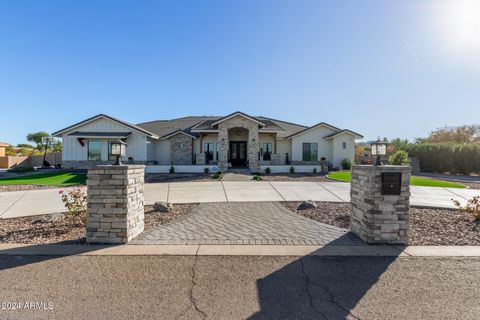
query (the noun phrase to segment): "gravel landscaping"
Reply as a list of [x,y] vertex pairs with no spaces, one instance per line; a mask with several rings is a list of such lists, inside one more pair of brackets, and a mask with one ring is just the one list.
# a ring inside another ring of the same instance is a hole
[[171,174],[167,173],[163,174],[155,174],[149,173],[145,175],[145,182],[148,183],[171,182],[178,182],[183,181],[181,182],[196,181],[213,181],[212,178],[213,174],[203,174],[199,173],[195,174],[189,173],[177,173]]
[[[410,245],[480,245],[480,223],[476,224],[474,218],[457,210],[437,209],[428,209],[410,208],[410,222],[411,226],[410,235]],[[348,229],[350,225],[350,203],[344,203],[316,202],[318,207],[314,209],[296,210],[301,202],[284,202],[283,205],[290,210],[305,217],[327,224],[343,228]]]
[[325,176],[318,174],[309,173],[283,174],[263,174],[262,172],[261,176],[263,181],[300,181],[323,182],[329,182],[333,181],[326,178],[325,177]]
[[64,188],[56,186],[40,185],[30,185],[26,184],[24,185],[0,185],[0,192],[22,191],[40,190],[45,189],[57,189],[59,190]]
[[[85,227],[80,218],[61,214],[55,214],[51,215],[46,215],[20,218],[6,219],[0,219],[0,243],[44,244],[81,244],[85,243]],[[189,213],[196,205],[194,204],[179,204],[173,206],[173,210],[169,212],[159,212],[154,210],[152,206],[145,206],[145,231],[156,226],[179,218]]]

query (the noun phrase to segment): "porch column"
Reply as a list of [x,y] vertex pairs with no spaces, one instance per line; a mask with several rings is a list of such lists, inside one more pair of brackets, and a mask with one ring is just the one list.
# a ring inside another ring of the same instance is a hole
[[223,172],[227,170],[228,168],[228,147],[229,143],[228,132],[228,128],[222,124],[219,124],[218,129],[218,162],[219,170]]
[[248,153],[249,169],[253,172],[259,171],[258,151],[259,135],[258,131],[258,127],[259,126],[255,125],[249,128],[248,139],[247,146],[248,144]]

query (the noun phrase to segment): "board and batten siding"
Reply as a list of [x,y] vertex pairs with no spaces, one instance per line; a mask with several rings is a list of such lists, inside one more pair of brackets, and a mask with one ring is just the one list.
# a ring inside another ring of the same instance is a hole
[[[88,160],[88,140],[98,140],[102,141],[101,161],[108,161],[108,142],[115,139],[100,139],[94,138],[85,140],[84,146],[81,146],[76,137],[67,135],[69,133],[77,131],[84,132],[129,132],[133,133],[127,138],[126,158],[132,157],[136,161],[145,161],[150,160],[147,156],[147,135],[137,131],[132,128],[111,120],[103,118],[100,118],[73,129],[62,136],[63,145],[62,152],[62,161],[84,161]],[[151,149],[149,154],[153,155],[155,153]]]

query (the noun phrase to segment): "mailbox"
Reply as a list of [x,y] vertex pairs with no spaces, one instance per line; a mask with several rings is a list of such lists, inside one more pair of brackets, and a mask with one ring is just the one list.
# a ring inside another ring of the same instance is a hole
[[381,175],[382,179],[382,183],[381,192],[382,195],[400,195],[401,193],[401,189],[402,173],[400,172],[383,172]]

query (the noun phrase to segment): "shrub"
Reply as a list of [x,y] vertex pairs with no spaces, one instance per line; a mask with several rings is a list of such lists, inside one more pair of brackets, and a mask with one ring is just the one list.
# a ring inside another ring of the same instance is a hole
[[268,166],[265,170],[266,175],[267,174],[270,174],[271,172],[271,170]]
[[353,164],[352,160],[346,158],[341,161],[341,166],[343,170],[350,170]]
[[253,178],[251,179],[257,181],[261,181],[262,179],[262,178],[259,174],[255,174]]
[[68,211],[69,215],[76,217],[80,217],[83,222],[86,223],[87,203],[87,195],[83,192],[81,188],[76,188],[68,192],[63,191],[65,190],[60,190],[58,194],[61,194],[62,201]]
[[175,174],[175,169],[172,165],[169,170],[169,173],[173,174],[174,172]]
[[420,161],[421,170],[425,172],[433,172],[457,174],[468,174],[476,172],[480,172],[480,144],[467,144],[445,143],[420,143],[412,146],[408,151],[409,155],[416,157]]
[[209,173],[209,168],[207,167],[205,168],[204,169],[204,173],[207,174]]
[[9,169],[8,168],[8,172],[20,172],[18,173],[24,172],[28,172],[33,171],[35,170],[31,167],[27,166],[16,166]]
[[406,151],[400,150],[399,150],[389,157],[389,164],[394,165],[409,165],[410,163],[409,159],[408,158],[408,154]]
[[222,172],[216,172],[212,177],[212,179],[220,180],[224,177],[223,176]]
[[478,221],[480,221],[480,196],[476,196],[469,200],[468,199],[467,205],[463,206],[456,200],[452,199],[453,202],[456,207],[461,211],[470,214]]
[[317,173],[317,169],[318,168],[314,167],[313,172],[315,175]]
[[293,174],[295,173],[295,169],[292,165],[290,168],[290,173]]

